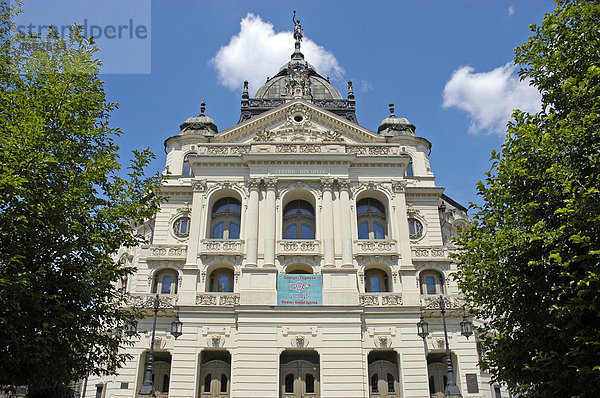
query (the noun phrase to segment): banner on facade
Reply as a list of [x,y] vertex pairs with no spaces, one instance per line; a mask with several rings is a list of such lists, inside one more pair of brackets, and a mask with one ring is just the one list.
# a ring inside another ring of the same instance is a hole
[[280,274],[278,277],[278,305],[283,306],[318,306],[322,305],[322,275],[302,274]]

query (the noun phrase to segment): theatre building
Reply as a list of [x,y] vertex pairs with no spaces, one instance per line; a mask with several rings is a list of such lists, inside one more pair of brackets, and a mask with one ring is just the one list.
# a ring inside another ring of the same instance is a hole
[[[462,336],[463,307],[458,287],[450,275],[457,270],[449,255],[457,228],[470,223],[465,208],[443,194],[444,188],[436,186],[430,163],[431,142],[415,134],[415,127],[407,119],[382,110],[383,121],[373,129],[359,125],[355,113],[355,99],[351,82],[345,98],[305,60],[300,47],[302,37],[297,23],[295,49],[290,60],[250,98],[247,83],[242,89],[240,122],[220,132],[202,105],[201,114],[184,121],[178,134],[166,139],[166,179],[160,193],[167,198],[156,216],[144,226],[149,244],[118,253],[121,260],[138,268],[121,286],[131,294],[130,305],[144,308],[145,318],[139,322],[134,345],[125,349],[133,356],[115,376],[88,379],[86,397],[137,397],[143,384],[152,340],[154,298],[159,297],[152,369],[154,395],[177,398],[258,397],[262,398],[441,397],[448,382],[446,347],[440,305],[443,296],[451,361],[456,386],[463,397],[500,397],[501,393],[479,369],[477,338]],[[423,338],[416,332],[422,315],[430,333]],[[176,317],[181,323],[181,335],[176,340],[170,332]]]

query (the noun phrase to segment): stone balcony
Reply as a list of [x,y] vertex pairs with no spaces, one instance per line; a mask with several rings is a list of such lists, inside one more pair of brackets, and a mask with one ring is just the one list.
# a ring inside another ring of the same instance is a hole
[[[129,306],[138,308],[149,309],[153,308],[156,295],[156,293],[131,293],[128,298],[127,303]],[[166,309],[171,308],[177,305],[178,301],[178,294],[159,294],[159,309]]]
[[320,255],[320,242],[317,240],[312,240],[286,239],[284,240],[279,240],[277,245],[278,249],[278,255]]
[[240,296],[239,293],[212,292],[211,292],[207,292],[203,293],[197,293],[196,298],[196,304],[203,306],[230,306],[239,305]]
[[244,241],[237,239],[205,239],[201,241],[200,254],[205,255],[213,255],[217,254],[224,255],[242,255],[244,248]]
[[[462,310],[465,304],[464,299],[462,295],[446,295],[442,295],[447,310]],[[423,309],[434,310],[440,310],[440,295],[421,295],[421,305]]]
[[185,260],[187,253],[187,245],[183,244],[154,244],[150,245],[142,246],[142,256],[144,256],[149,260]]
[[418,261],[443,260],[448,260],[448,248],[445,246],[412,246],[411,248],[413,260]]
[[394,240],[361,239],[354,241],[354,255],[398,255],[397,242]]
[[393,293],[384,292],[380,293],[361,293],[359,296],[359,305],[367,307],[394,307],[402,305],[402,297],[401,293]]

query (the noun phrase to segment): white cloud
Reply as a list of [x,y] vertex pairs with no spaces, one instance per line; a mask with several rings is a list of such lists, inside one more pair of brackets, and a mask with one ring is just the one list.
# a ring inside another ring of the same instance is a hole
[[[244,80],[248,80],[251,96],[265,81],[267,76],[273,76],[278,72],[278,68],[290,60],[290,57],[294,50],[294,40],[291,31],[275,32],[272,23],[262,21],[260,16],[249,13],[242,20],[240,24],[240,32],[232,37],[227,45],[223,46],[211,60],[217,70],[220,83],[233,91],[241,91]],[[334,55],[304,36],[301,49],[307,61],[316,68],[319,73],[326,77],[330,76],[334,79],[341,79],[344,72]]]
[[516,74],[516,68],[512,63],[508,63],[489,72],[474,73],[474,68],[467,66],[462,67],[455,71],[445,86],[443,108],[455,107],[466,111],[469,115],[471,123],[468,132],[474,134],[481,133],[491,133],[504,134],[506,130],[506,124],[510,118],[513,110],[518,109],[534,113],[541,109],[541,96],[537,89],[529,85],[529,81],[521,81]]
[[515,14],[515,10],[514,5],[513,7],[512,5],[508,7],[508,12],[509,16],[511,16]]

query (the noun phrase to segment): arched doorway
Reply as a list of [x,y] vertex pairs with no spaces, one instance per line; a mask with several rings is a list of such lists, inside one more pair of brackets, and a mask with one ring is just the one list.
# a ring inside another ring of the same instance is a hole
[[[430,352],[427,357],[429,389],[432,397],[435,394],[444,393],[446,385],[448,381],[447,372],[447,357],[445,352]],[[451,352],[451,356],[453,367],[455,380],[460,380],[457,358],[453,352]]]
[[231,389],[231,356],[228,351],[221,350],[209,351],[202,351],[199,378],[199,398],[229,398]]
[[398,374],[397,354],[393,351],[372,351],[368,357],[369,394],[369,398],[400,398],[400,388]]
[[281,354],[280,361],[280,397],[285,398],[320,398],[320,384],[319,355],[314,351],[302,351],[286,350]]

